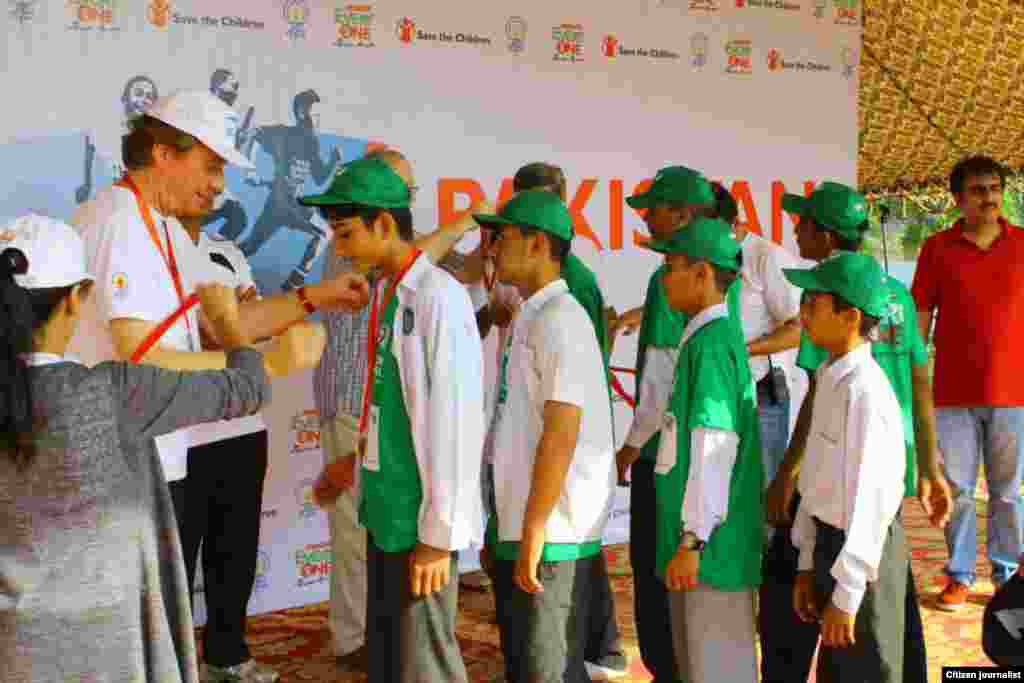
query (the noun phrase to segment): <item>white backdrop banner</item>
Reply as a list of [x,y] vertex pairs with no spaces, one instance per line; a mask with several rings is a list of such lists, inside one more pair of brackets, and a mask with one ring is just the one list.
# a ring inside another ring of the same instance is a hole
[[[160,95],[179,89],[208,88],[238,110],[255,172],[227,171],[227,190],[205,229],[236,241],[247,255],[264,293],[276,292],[296,272],[319,278],[330,229],[317,215],[297,205],[294,196],[323,188],[339,162],[359,157],[372,142],[392,145],[409,156],[422,189],[413,212],[418,231],[426,232],[465,209],[474,197],[507,197],[513,172],[526,161],[551,161],[565,168],[578,236],[572,248],[597,272],[608,303],[620,311],[639,305],[657,258],[635,246],[645,227],[623,200],[665,164],[685,164],[727,184],[740,203],[741,221],[793,250],[792,219],[780,209],[783,190],[802,192],[825,177],[853,183],[856,177],[858,63],[862,33],[859,0],[642,0],[626,3],[524,0],[508,3],[394,0],[361,4],[308,0],[6,0],[1,83],[9,98],[0,127],[0,218],[35,211],[67,220],[75,206],[120,175],[120,140],[127,118]],[[307,375],[276,383],[268,419],[272,453],[265,493],[259,567],[250,612],[256,613],[323,600],[328,595],[330,556],[326,517],[311,504],[310,486],[321,464],[319,421]],[[606,540],[620,543],[628,537],[628,490],[621,488]],[[618,343],[612,365],[634,365],[635,336]],[[617,403],[616,430],[620,443],[629,425],[629,406]],[[464,252],[476,246],[473,234],[458,247]],[[476,566],[475,553],[466,553],[464,568]],[[496,358],[491,338],[487,358]]]

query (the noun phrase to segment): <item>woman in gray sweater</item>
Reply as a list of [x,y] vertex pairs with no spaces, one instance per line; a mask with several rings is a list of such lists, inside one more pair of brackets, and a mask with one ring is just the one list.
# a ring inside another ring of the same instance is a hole
[[182,373],[122,362],[103,363],[91,369],[63,357],[82,305],[90,293],[93,277],[86,272],[81,240],[69,226],[32,215],[0,230],[0,682],[9,683],[197,682],[198,677],[187,586],[174,512],[153,438],[189,425],[255,414],[270,398],[262,355],[250,347],[240,331],[235,292],[216,284],[197,289],[204,313],[229,351],[227,370]]

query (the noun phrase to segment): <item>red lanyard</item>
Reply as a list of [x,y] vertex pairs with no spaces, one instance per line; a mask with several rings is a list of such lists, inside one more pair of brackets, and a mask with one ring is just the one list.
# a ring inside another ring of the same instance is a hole
[[[186,297],[182,283],[174,252],[173,245],[166,220],[163,224],[167,245],[167,250],[165,251],[149,208],[143,199],[141,193],[136,184],[127,173],[115,185],[131,190],[134,194],[142,217],[151,238],[161,255],[170,273],[179,301],[181,308],[187,311],[190,302],[195,297]],[[185,320],[191,340],[192,331],[189,319],[186,314]]]
[[364,390],[362,411],[359,428],[360,434],[366,435],[368,426],[368,419],[373,393],[378,340],[378,331],[382,316],[394,295],[398,284],[410,269],[422,252],[417,249],[413,249],[406,262],[395,276],[391,279],[382,301],[378,298],[379,286],[375,287],[372,301],[367,344],[368,348],[367,361],[368,365],[367,380]]

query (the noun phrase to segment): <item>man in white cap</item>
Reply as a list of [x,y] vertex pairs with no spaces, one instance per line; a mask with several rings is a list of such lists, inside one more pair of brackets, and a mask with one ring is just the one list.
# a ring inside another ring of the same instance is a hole
[[[111,359],[131,359],[174,369],[208,369],[225,367],[223,351],[201,351],[200,326],[207,327],[194,308],[188,310],[189,296],[197,283],[208,279],[209,263],[177,219],[204,216],[224,187],[224,165],[230,163],[251,169],[251,163],[233,146],[239,115],[207,91],[181,91],[157,100],[145,115],[135,119],[123,145],[126,176],[78,209],[72,221],[84,239],[88,267],[96,276],[96,292],[86,306],[72,348],[87,365]],[[369,299],[365,279],[352,273],[287,293],[241,304],[241,317],[250,339],[276,337],[265,357],[269,372],[278,375],[315,365],[320,355],[306,352],[323,346],[323,326],[297,323],[319,308],[357,310]],[[189,434],[183,429],[156,439],[166,479],[172,484],[186,477]],[[224,675],[216,680],[273,682],[278,675],[258,665],[244,651],[240,662],[213,662]]]

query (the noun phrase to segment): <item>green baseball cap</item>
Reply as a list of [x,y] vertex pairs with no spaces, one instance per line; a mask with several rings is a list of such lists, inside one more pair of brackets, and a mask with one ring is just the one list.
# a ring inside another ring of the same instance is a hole
[[668,238],[661,240],[652,240],[646,243],[647,248],[663,254],[683,253],[694,259],[700,259],[733,271],[740,271],[740,264],[738,258],[741,247],[732,234],[730,225],[719,219],[699,217],[682,229],[675,232]]
[[410,206],[411,196],[409,188],[405,181],[385,161],[374,158],[368,159],[364,158],[343,165],[338,171],[325,192],[299,198],[299,203],[308,206],[326,206],[353,205],[380,208],[405,208]]
[[659,204],[711,205],[715,203],[715,197],[710,183],[700,172],[681,166],[673,166],[660,169],[648,189],[643,193],[630,196],[625,200],[631,208],[651,208]]
[[783,194],[782,207],[790,213],[813,218],[818,224],[839,234],[848,239],[858,239],[863,233],[858,229],[868,218],[868,205],[865,197],[849,186],[831,181],[824,181],[807,197],[791,194]]
[[848,252],[842,252],[837,255],[827,259],[812,269],[783,269],[784,275],[794,285],[807,291],[831,293],[838,296],[863,312],[874,317],[882,317],[888,309],[888,288],[886,275],[875,259],[867,254]]
[[573,221],[568,209],[558,195],[547,190],[535,189],[520,192],[510,199],[497,214],[474,214],[474,218],[478,223],[498,228],[505,225],[524,225],[535,228],[571,242],[574,236]]

